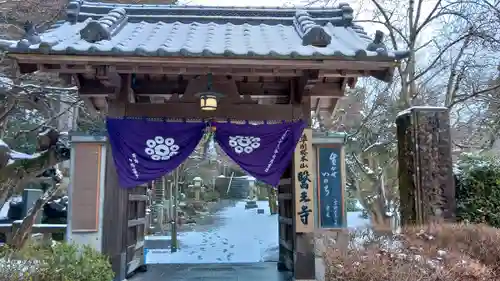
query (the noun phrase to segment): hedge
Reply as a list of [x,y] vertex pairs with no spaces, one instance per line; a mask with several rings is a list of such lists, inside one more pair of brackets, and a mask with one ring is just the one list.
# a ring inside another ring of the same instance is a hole
[[457,162],[454,170],[456,183],[457,217],[460,221],[464,221],[472,223],[485,223],[494,227],[500,227],[500,160],[499,156],[479,154],[463,154]]

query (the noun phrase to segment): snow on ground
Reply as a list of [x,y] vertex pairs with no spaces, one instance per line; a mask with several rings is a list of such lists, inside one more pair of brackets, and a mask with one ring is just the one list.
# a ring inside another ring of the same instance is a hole
[[[244,210],[245,202],[239,202],[233,207],[227,208],[221,211],[220,215],[223,220],[222,225],[217,228],[202,232],[193,232],[181,233],[179,237],[180,243],[180,249],[175,254],[166,249],[153,249],[147,250],[146,259],[146,263],[248,263],[260,261],[262,256],[266,249],[276,245],[278,240],[278,229],[277,216],[270,216],[267,201],[260,201],[257,206],[265,210],[265,214],[257,214],[257,209],[250,209]],[[157,236],[152,239],[162,239]],[[171,237],[165,237],[166,240]]]
[[[265,214],[257,214],[257,209],[244,210],[245,202],[238,202],[235,206],[224,209],[220,214],[223,220],[222,225],[208,231],[198,232],[194,231],[179,234],[180,248],[176,253],[170,253],[170,249],[146,249],[146,264],[154,264],[205,263],[253,263],[263,261],[278,261],[278,215],[269,215],[269,209],[267,201],[259,201],[257,206],[265,210]],[[367,220],[360,218],[360,212],[354,212],[347,215],[348,226],[355,228],[362,227],[367,224]],[[170,240],[170,236],[148,236],[147,240]]]

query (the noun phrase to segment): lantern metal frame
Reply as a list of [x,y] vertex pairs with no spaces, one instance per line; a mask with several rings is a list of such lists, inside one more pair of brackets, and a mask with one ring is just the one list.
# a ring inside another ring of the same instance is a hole
[[[223,94],[211,91],[209,91],[205,92],[197,93],[196,96],[200,98],[200,109],[204,111],[214,111],[217,109],[220,98],[224,96]],[[209,105],[208,106],[206,102],[210,100],[215,100],[215,106]]]

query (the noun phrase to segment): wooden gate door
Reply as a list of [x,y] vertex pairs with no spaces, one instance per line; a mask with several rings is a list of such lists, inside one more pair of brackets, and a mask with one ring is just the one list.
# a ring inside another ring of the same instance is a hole
[[147,219],[146,216],[146,210],[148,197],[147,193],[148,183],[129,190],[127,210],[128,217],[127,234],[126,238],[127,244],[126,256],[127,266],[127,275],[137,270],[140,271],[145,271],[146,267],[144,257],[144,240],[145,236]]
[[279,202],[278,209],[279,207],[279,255],[278,270],[283,271],[293,271],[294,259],[294,247],[295,243],[294,239],[293,218],[294,207],[292,177],[292,165],[289,165],[285,172],[283,174],[279,184],[277,197]]

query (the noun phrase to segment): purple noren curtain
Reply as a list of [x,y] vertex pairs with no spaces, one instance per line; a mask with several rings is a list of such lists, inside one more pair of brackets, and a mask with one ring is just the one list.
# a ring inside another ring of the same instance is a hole
[[245,124],[215,123],[216,129],[215,138],[218,143],[224,152],[244,170],[257,179],[274,186],[278,185],[281,177],[292,159],[295,147],[301,136],[305,125],[303,121],[285,123],[275,124],[261,124],[257,125]]
[[172,122],[156,121],[141,119],[121,119],[107,118],[107,128],[112,151],[113,158],[117,171],[120,185],[126,188],[133,187],[156,179],[173,170],[181,164],[195,149],[204,134],[205,123]]

